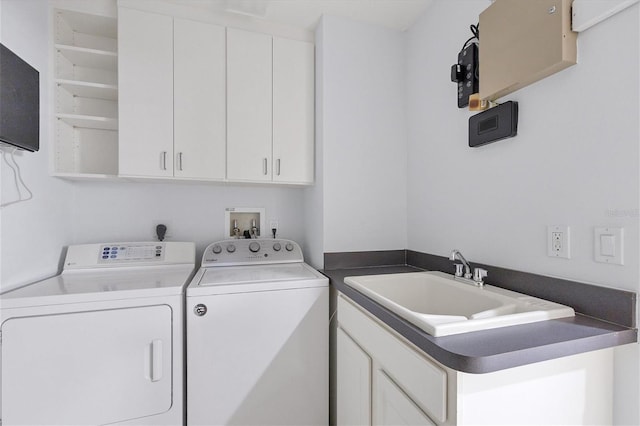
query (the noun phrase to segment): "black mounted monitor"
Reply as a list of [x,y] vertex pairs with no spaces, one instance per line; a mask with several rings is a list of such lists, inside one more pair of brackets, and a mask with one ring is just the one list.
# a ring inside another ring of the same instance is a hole
[[14,146],[21,149],[33,152],[39,150],[39,72],[6,47],[0,43],[0,142]]

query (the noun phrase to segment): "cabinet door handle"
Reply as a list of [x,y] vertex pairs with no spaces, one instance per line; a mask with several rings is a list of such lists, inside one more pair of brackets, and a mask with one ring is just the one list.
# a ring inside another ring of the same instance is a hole
[[277,159],[276,164],[276,173],[279,177],[280,173],[280,168],[281,160],[279,159]]
[[161,169],[163,170],[167,170],[167,151],[162,151],[161,154]]
[[178,162],[179,170],[182,171],[183,171],[183,154],[184,153],[180,152],[178,154]]
[[267,160],[269,159],[265,158],[263,160],[263,174],[266,175],[267,175],[268,171],[267,166]]

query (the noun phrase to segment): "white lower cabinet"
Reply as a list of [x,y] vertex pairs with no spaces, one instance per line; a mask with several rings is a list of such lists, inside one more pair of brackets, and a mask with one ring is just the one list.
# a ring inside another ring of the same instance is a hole
[[415,403],[383,370],[377,370],[375,376],[376,388],[375,392],[376,420],[377,424],[386,426],[415,425],[436,425],[429,418]]
[[370,356],[347,335],[340,327],[337,331],[337,387],[340,398],[337,402],[337,423],[343,425],[371,425],[371,394],[372,372],[372,361]]
[[337,365],[337,424],[342,425],[504,425],[529,424],[541,425],[574,424],[612,424],[613,348],[574,355],[484,374],[470,374],[454,370],[437,362],[341,293],[338,298]]

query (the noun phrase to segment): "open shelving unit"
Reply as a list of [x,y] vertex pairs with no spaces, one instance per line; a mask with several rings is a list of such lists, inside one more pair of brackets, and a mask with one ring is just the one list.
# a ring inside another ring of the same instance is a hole
[[60,177],[84,179],[114,177],[118,175],[118,140],[117,21],[115,17],[97,15],[70,10],[54,9],[54,69],[56,133],[52,174]]

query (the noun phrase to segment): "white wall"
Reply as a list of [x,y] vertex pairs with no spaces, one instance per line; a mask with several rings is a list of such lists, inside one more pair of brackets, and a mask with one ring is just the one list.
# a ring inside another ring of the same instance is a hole
[[240,186],[232,185],[209,185],[178,183],[147,183],[143,182],[127,183],[101,183],[77,182],[76,187],[77,196],[72,214],[75,243],[148,240],[155,238],[155,225],[161,221],[168,226],[167,241],[192,241],[197,243],[199,259],[204,248],[211,242],[225,238],[225,209],[231,207],[254,207],[265,208],[265,224],[268,229],[262,231],[263,236],[271,236],[270,220],[279,221],[278,237],[292,239],[305,246],[304,226],[303,189],[297,188]]
[[[49,20],[46,0],[1,0],[1,42],[40,72],[40,151],[36,153],[16,153],[16,160],[21,168],[24,181],[33,192],[34,198],[29,201],[5,207],[0,212],[0,288],[4,289],[22,284],[54,274],[58,269],[62,246],[72,242],[72,228],[71,215],[73,191],[72,185],[67,182],[50,178],[48,174],[50,139],[54,133],[51,127],[50,59],[49,36]],[[12,172],[2,161],[0,165],[1,185],[1,203],[7,203],[17,198]]]
[[320,269],[324,267],[324,172],[323,164],[324,152],[323,146],[324,138],[324,95],[324,83],[323,74],[324,62],[323,27],[322,23],[316,28],[315,39],[315,127],[315,185],[304,190],[305,220],[305,234],[307,245],[305,252],[305,260],[314,267]]
[[[516,92],[503,99],[519,101],[520,117],[517,137],[474,149],[469,148],[467,137],[469,112],[456,107],[456,86],[449,81],[449,71],[463,42],[470,36],[468,26],[477,22],[479,12],[489,5],[489,1],[437,0],[407,34],[408,188],[408,249],[445,256],[454,248],[460,249],[469,260],[519,270],[639,291],[639,217],[640,169],[639,165],[638,4],[578,35],[579,64]],[[631,345],[617,351],[616,424],[638,424],[638,346]],[[594,226],[616,226],[625,228],[625,266],[594,263],[593,230]],[[551,258],[546,255],[546,225],[565,224],[571,226],[571,260]]]
[[317,143],[321,146],[323,207],[324,252],[400,249],[406,248],[406,125],[404,107],[404,38],[402,33],[341,18],[324,16],[316,36],[317,49],[322,58],[317,69],[317,79],[321,81],[319,97],[322,103],[319,136]]

